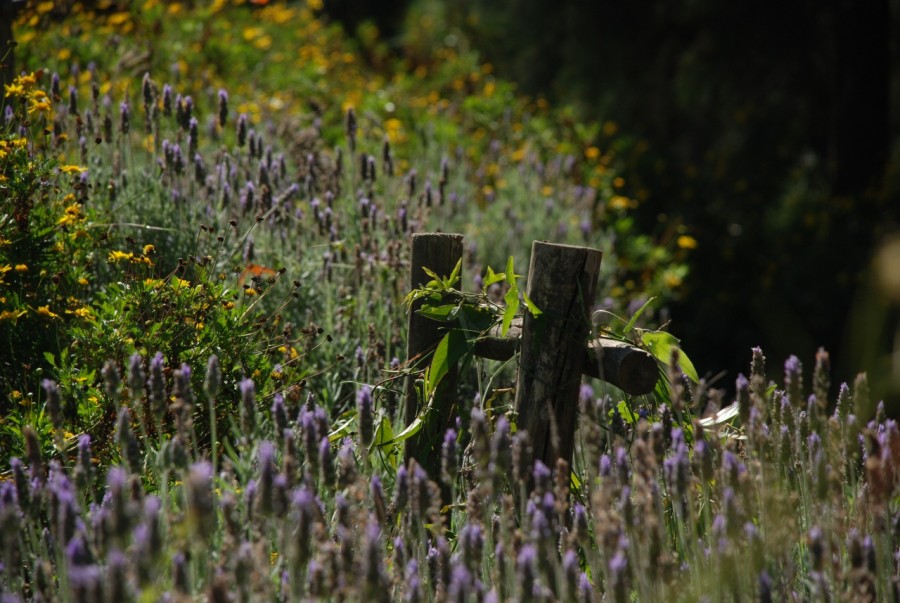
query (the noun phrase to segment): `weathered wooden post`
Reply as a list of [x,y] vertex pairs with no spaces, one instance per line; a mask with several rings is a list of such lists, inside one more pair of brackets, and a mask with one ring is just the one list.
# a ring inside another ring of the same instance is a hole
[[0,92],[4,91],[2,85],[11,84],[16,75],[15,70],[15,55],[13,29],[12,28],[17,11],[26,5],[24,0],[0,0],[0,63],[2,63],[2,69],[0,69]]
[[[425,415],[421,429],[406,441],[405,452],[406,459],[413,458],[426,470],[432,479],[438,479],[440,472],[440,452],[442,438],[454,419],[458,372],[455,365],[441,381],[436,390],[430,411]],[[412,235],[412,243],[410,273],[410,288],[416,288],[432,279],[424,271],[423,266],[441,276],[449,276],[462,256],[463,246],[463,234],[418,233]],[[432,350],[442,337],[441,324],[421,316],[415,312],[422,306],[422,299],[413,304],[409,314],[407,356],[410,363],[414,363]],[[407,386],[404,417],[407,426],[415,420],[421,409],[419,403],[414,377],[410,377]]]
[[518,428],[527,430],[532,440],[535,459],[539,459],[552,469],[559,457],[571,464],[574,445],[574,434],[577,423],[579,389],[586,355],[585,347],[590,329],[590,308],[593,303],[602,255],[601,250],[535,241],[532,247],[526,294],[542,312],[536,319],[528,312],[524,316],[515,402]]

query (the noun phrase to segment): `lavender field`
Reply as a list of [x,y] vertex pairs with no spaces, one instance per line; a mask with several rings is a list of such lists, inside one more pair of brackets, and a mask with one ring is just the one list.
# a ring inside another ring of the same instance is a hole
[[[649,193],[629,178],[640,149],[611,122],[581,122],[569,109],[520,94],[461,40],[429,38],[438,14],[414,10],[402,56],[366,27],[354,39],[325,17],[320,2],[145,2],[30,2],[16,16],[16,76],[4,85],[0,117],[0,592],[6,601],[893,601],[900,597],[898,478],[900,431],[861,374],[850,384],[833,383],[830,356],[767,358],[759,348],[745,350],[747,369],[724,386],[709,378],[719,367],[693,367],[689,345],[668,334],[669,304],[677,300],[699,242],[675,219],[642,233],[632,215]],[[431,475],[403,451],[429,413],[438,360],[407,357],[408,300],[429,287],[452,289],[456,316],[479,316],[480,326],[445,320],[470,343],[534,308],[522,294],[534,240],[602,249],[597,302],[586,317],[592,333],[647,349],[658,362],[659,379],[652,393],[636,396],[593,378],[581,384],[573,458],[544,463],[516,422],[516,356],[508,361],[461,359],[453,425],[432,445],[442,460]],[[462,233],[466,241],[459,280],[410,283],[410,235],[425,232]],[[403,413],[409,383],[423,393],[414,422]]]

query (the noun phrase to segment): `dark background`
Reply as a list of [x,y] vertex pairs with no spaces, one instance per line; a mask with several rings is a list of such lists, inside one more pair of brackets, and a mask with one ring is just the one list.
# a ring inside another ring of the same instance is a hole
[[[798,0],[778,3],[708,0],[555,0],[466,0],[445,3],[450,27],[459,27],[500,76],[515,80],[524,92],[576,104],[585,118],[616,120],[620,133],[645,141],[648,150],[630,157],[629,185],[650,191],[636,212],[644,232],[658,232],[668,220],[682,220],[699,242],[683,296],[672,306],[672,331],[680,337],[701,373],[727,372],[719,385],[729,387],[738,372],[747,372],[751,347],[762,346],[772,378],[779,378],[784,359],[796,353],[810,372],[818,346],[830,351],[835,382],[852,381],[858,371],[868,370],[875,396],[899,402],[888,355],[893,352],[897,320],[896,307],[880,292],[868,265],[879,244],[899,226],[898,168],[891,159],[897,128],[897,3],[886,0]],[[331,0],[325,10],[353,32],[360,22],[371,19],[391,42],[401,39],[407,1]]]

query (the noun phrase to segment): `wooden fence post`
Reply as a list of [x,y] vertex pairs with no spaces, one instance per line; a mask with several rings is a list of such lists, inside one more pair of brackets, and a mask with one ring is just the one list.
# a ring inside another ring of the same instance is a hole
[[25,6],[24,0],[0,0],[0,62],[2,66],[0,70],[0,91],[4,90],[1,85],[10,84],[16,78],[15,61],[15,54],[13,28],[13,22],[19,9]]
[[[440,454],[442,438],[454,420],[458,373],[456,367],[451,367],[449,373],[442,379],[435,393],[431,411],[425,416],[422,427],[417,433],[406,440],[405,459],[415,458],[432,479],[439,480],[441,461]],[[431,280],[424,271],[423,266],[441,276],[448,276],[462,257],[463,245],[463,234],[417,233],[412,235],[410,273],[410,288],[416,288]],[[415,312],[422,305],[420,300],[413,304],[409,315],[407,357],[411,363],[424,356],[439,342],[442,335],[441,324],[423,317]],[[407,386],[404,417],[406,425],[410,425],[416,418],[420,410],[414,377],[410,377]]]
[[515,405],[518,413],[517,428],[527,430],[532,440],[535,459],[539,459],[552,469],[559,457],[571,464],[574,445],[574,434],[577,422],[579,392],[585,357],[585,347],[590,329],[590,308],[594,299],[602,253],[595,249],[535,241],[532,247],[526,294],[543,313],[537,318],[526,312],[524,317]]

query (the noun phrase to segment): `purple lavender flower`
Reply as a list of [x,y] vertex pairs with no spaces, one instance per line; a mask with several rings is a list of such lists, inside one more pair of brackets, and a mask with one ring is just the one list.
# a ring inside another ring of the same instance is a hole
[[571,549],[567,549],[563,556],[563,568],[564,582],[566,586],[566,590],[571,600],[575,600],[577,591],[580,569],[578,561],[578,557],[575,551]]
[[682,431],[679,427],[672,430],[673,436],[673,449],[671,455],[664,460],[664,473],[668,487],[669,487],[674,495],[679,497],[684,495],[687,491],[689,481],[690,467],[690,461],[687,446],[684,440]]
[[449,601],[463,603],[470,600],[476,600],[477,587],[475,583],[476,581],[471,570],[461,563],[452,563],[450,581],[447,590]]
[[143,371],[143,359],[140,354],[136,352],[130,358],[128,376],[128,386],[130,395],[132,400],[139,400],[144,396],[146,377]]
[[128,135],[130,128],[130,106],[127,100],[123,100],[120,104],[120,125],[122,135]]
[[20,548],[19,533],[23,519],[16,488],[8,481],[0,482],[0,558],[5,562],[18,557]]
[[199,185],[204,185],[207,177],[207,169],[203,158],[200,153],[194,153],[193,160],[195,180]]
[[173,585],[176,591],[188,596],[191,592],[191,585],[189,565],[189,560],[187,555],[183,551],[178,551],[173,555],[172,562],[172,579]]
[[199,123],[196,117],[191,117],[188,123],[188,155],[193,157],[196,153],[198,148],[199,126]]
[[164,364],[164,358],[161,352],[157,352],[150,362],[150,375],[148,381],[148,388],[150,396],[151,408],[154,415],[159,419],[163,417],[166,411],[167,397],[165,389]]
[[370,493],[375,517],[378,521],[379,526],[384,526],[387,519],[387,507],[385,501],[381,480],[377,475],[373,475],[370,482]]
[[534,599],[534,595],[537,584],[537,578],[538,574],[537,567],[537,550],[534,545],[529,543],[524,545],[521,549],[517,557],[516,563],[518,583],[521,585],[521,595],[523,601],[530,601]]
[[357,473],[356,461],[352,441],[348,438],[344,438],[343,442],[338,453],[338,486],[343,488],[348,486],[355,480]]
[[495,426],[494,433],[491,440],[491,448],[490,457],[495,479],[499,481],[505,478],[511,466],[510,433],[510,425],[508,420],[505,415],[501,415],[496,421]]
[[117,466],[110,469],[107,475],[107,493],[102,505],[102,511],[97,518],[102,521],[107,536],[117,547],[124,548],[131,531],[136,510],[129,499],[128,486],[128,473],[122,468]]
[[218,123],[223,129],[227,122],[228,112],[228,101],[229,99],[227,91],[223,89],[219,89],[218,94]]
[[171,162],[174,172],[179,175],[183,174],[185,169],[185,162],[180,145],[176,143],[171,145],[172,160]]
[[43,479],[43,466],[41,454],[41,446],[37,434],[30,425],[26,425],[22,430],[25,446],[25,450],[31,476],[32,479],[39,481]]
[[256,428],[256,406],[255,387],[254,383],[251,379],[245,378],[240,381],[239,386],[241,397],[241,407],[240,412],[241,424],[244,435],[248,438],[251,437]]
[[112,403],[116,403],[118,399],[118,394],[121,383],[121,378],[117,367],[114,361],[108,360],[101,369],[101,373],[104,383],[104,391],[108,399]]
[[764,379],[766,375],[765,370],[765,357],[760,347],[755,347],[752,349],[751,372],[751,377],[758,376]]
[[552,472],[540,459],[534,461],[533,475],[535,487],[535,492],[540,495],[547,491],[551,488]]
[[204,388],[209,398],[212,399],[217,396],[221,388],[221,372],[219,360],[217,356],[214,354],[209,357],[204,382]]
[[380,543],[381,537],[381,530],[376,522],[369,522],[366,529],[362,561],[363,585],[363,599],[373,601],[387,601],[386,595],[388,590],[389,580],[386,574],[381,553],[382,548]]
[[102,587],[101,583],[102,573],[82,536],[78,534],[66,544],[66,566],[68,582],[76,601],[97,601],[101,600]]
[[357,122],[356,115],[354,109],[351,107],[347,109],[345,126],[349,144],[350,152],[355,153],[356,144]]
[[374,410],[371,386],[365,384],[360,387],[357,393],[357,405],[360,448],[367,449],[372,442],[374,437]]
[[463,564],[472,572],[476,572],[480,571],[484,547],[484,534],[480,525],[476,523],[466,523],[460,532],[458,544]]
[[611,593],[615,602],[622,603],[629,600],[630,586],[630,565],[626,550],[628,546],[624,547],[620,545],[613,556],[609,561],[608,566],[608,577]]
[[203,461],[191,465],[185,484],[185,491],[188,523],[194,533],[206,543],[216,529],[216,514],[215,503],[212,488],[212,465],[208,462]]
[[237,140],[238,146],[242,148],[246,145],[248,136],[248,117],[246,113],[241,113],[238,118],[237,123]]
[[190,126],[190,122],[193,116],[194,103],[191,96],[186,96],[181,98],[181,101],[176,103],[176,119],[183,130],[188,130]]
[[713,451],[709,443],[700,436],[695,440],[694,447],[694,461],[697,471],[703,480],[706,481],[713,479],[714,467]]
[[77,88],[74,86],[69,86],[69,104],[68,109],[70,114],[77,116],[79,115],[78,104],[78,97]]
[[405,567],[405,583],[406,587],[403,600],[407,603],[421,603],[425,600],[423,595],[421,579],[419,575],[418,564],[416,558],[410,558]]
[[447,485],[453,484],[458,474],[458,462],[457,432],[451,428],[445,433],[442,446],[442,477]]
[[148,496],[144,501],[142,517],[140,522],[133,532],[133,538],[135,553],[135,559],[140,572],[143,576],[145,582],[150,580],[151,567],[161,556],[163,552],[163,538],[161,528],[160,516],[161,502],[157,496]]
[[792,406],[799,406],[802,402],[802,391],[803,385],[802,368],[802,364],[796,356],[792,355],[784,362],[784,381],[788,400]]
[[20,459],[13,456],[10,460],[10,466],[13,476],[13,482],[15,485],[15,497],[23,509],[27,509],[31,507],[31,488],[22,463]]
[[393,505],[396,513],[404,510],[409,500],[409,475],[406,466],[401,465],[397,471],[395,483]]
[[275,447],[273,443],[269,441],[262,441],[259,446],[258,459],[259,471],[258,486],[256,494],[255,506],[258,513],[264,516],[271,515],[274,509],[273,494],[274,478],[276,473],[275,460]]
[[48,379],[42,379],[41,385],[46,397],[46,407],[51,419],[54,429],[58,431],[62,430],[64,425],[62,409],[62,401],[58,385],[55,381]]
[[162,96],[163,100],[163,115],[167,117],[171,116],[173,112],[173,92],[172,87],[168,84],[163,85],[163,92]]
[[125,555],[119,550],[113,549],[106,555],[106,571],[107,575],[106,586],[106,595],[109,601],[128,601],[132,600],[130,589],[127,579],[127,574],[128,564]]
[[332,454],[330,441],[327,436],[323,436],[320,441],[318,452],[319,468],[320,474],[324,484],[329,488],[334,486],[336,481],[336,474],[333,455]]

